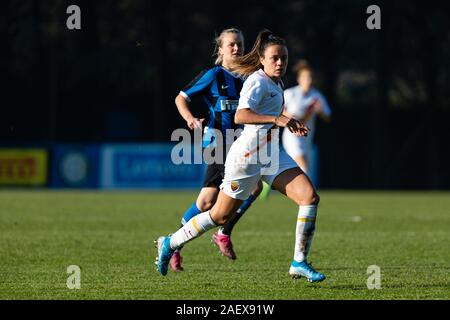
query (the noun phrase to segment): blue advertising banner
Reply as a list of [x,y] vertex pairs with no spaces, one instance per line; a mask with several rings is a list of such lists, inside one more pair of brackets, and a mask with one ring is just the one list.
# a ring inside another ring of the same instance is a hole
[[151,188],[155,189],[172,188],[197,188],[201,186],[204,172],[204,165],[198,164],[174,164],[171,159],[171,154],[174,144],[110,144],[112,145],[102,145],[100,159],[100,186],[103,188]]
[[51,158],[51,168],[50,187],[61,188],[97,188],[99,185],[99,147],[96,145],[56,145],[52,147]]

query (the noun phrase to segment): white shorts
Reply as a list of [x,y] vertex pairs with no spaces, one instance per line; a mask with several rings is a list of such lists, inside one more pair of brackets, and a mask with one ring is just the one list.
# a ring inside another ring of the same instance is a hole
[[235,178],[236,175],[233,176],[233,167],[225,167],[225,176],[221,185],[220,188],[227,195],[235,199],[246,200],[249,196],[253,190],[258,181],[261,180],[265,182],[271,186],[276,177],[286,170],[293,168],[298,168],[298,166],[294,160],[286,153],[287,152],[280,147],[279,160],[279,164],[277,170],[272,174],[261,174],[261,172],[254,175],[241,178]]
[[288,154],[292,157],[302,156],[307,157],[311,154],[312,148],[312,137],[299,137],[293,134],[286,129],[282,133],[282,143],[284,148]]

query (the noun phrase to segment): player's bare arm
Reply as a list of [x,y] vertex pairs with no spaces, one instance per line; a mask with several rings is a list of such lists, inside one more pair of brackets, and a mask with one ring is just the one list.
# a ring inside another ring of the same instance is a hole
[[201,129],[202,127],[202,122],[206,119],[202,118],[202,119],[194,117],[190,110],[189,104],[185,97],[179,94],[175,99],[175,103],[180,114],[186,122],[188,127],[192,130],[195,129]]
[[294,118],[284,114],[284,113],[279,116],[267,115],[262,115],[255,112],[248,108],[236,110],[235,119],[236,124],[265,124],[270,123],[275,125],[279,127],[285,127],[292,132],[300,136],[305,136],[308,134],[309,130],[304,124]]
[[255,112],[248,108],[244,108],[246,109],[238,109],[236,112],[234,120],[236,124],[268,124],[270,123],[275,124],[275,121],[274,123],[276,117],[272,115],[265,115],[259,114]]

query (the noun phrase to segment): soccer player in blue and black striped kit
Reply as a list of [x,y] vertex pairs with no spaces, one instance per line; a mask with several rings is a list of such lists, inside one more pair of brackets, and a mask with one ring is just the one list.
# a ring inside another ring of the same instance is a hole
[[[222,148],[224,156],[226,152],[226,146],[234,141],[227,141],[226,129],[238,129],[238,125],[233,122],[239,98],[239,94],[243,84],[243,79],[230,71],[235,61],[244,54],[244,41],[242,32],[236,28],[224,29],[215,40],[216,46],[215,53],[217,57],[214,67],[202,72],[181,91],[175,100],[178,110],[190,129],[202,129],[202,124],[205,119],[196,118],[191,112],[189,105],[191,99],[197,96],[202,98],[209,110],[209,120],[206,124],[206,128],[203,138],[203,148]],[[184,214],[181,221],[182,226],[198,214],[212,208],[216,201],[224,174],[224,161],[208,165],[202,188],[196,201]],[[260,193],[262,189],[261,181],[252,192],[248,199],[244,202],[230,221],[221,229],[213,235],[213,240],[223,255],[233,260],[236,258],[230,237],[232,229],[236,223]],[[180,250],[177,250],[171,258],[170,266],[173,271],[182,271]],[[213,128],[222,133],[223,144],[217,143]]]

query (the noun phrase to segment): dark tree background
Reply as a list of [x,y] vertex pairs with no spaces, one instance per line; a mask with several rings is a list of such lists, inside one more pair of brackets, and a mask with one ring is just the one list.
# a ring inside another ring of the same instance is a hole
[[[316,85],[327,97],[334,113],[333,123],[326,125],[319,122],[316,139],[320,147],[320,165],[321,187],[330,188],[407,188],[450,189],[450,137],[447,121],[450,117],[450,6],[443,1],[367,1],[363,0],[285,1],[217,1],[73,0],[8,0],[0,2],[0,31],[1,35],[0,70],[3,77],[0,124],[0,142],[4,145],[33,145],[74,142],[81,143],[139,141],[146,142],[169,141],[172,130],[185,126],[173,102],[179,90],[203,69],[212,65],[213,37],[223,29],[232,26],[242,29],[246,38],[246,50],[250,49],[258,31],[267,27],[288,40],[291,64],[300,58],[308,58],[316,71]],[[81,7],[82,30],[72,32],[66,28],[66,8],[73,3]],[[368,30],[366,9],[371,3],[381,7],[381,30]],[[287,87],[295,85],[295,75],[290,71],[285,80]],[[198,113],[204,112],[199,103],[193,103]]]

